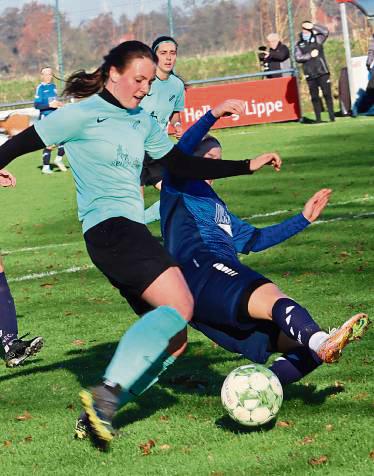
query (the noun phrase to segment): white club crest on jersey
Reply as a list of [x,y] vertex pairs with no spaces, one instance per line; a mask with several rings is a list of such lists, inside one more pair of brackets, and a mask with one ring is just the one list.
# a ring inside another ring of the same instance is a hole
[[232,237],[233,236],[231,226],[231,221],[230,217],[225,208],[221,204],[217,203],[216,202],[216,207],[215,220],[216,224],[222,229],[229,235]]

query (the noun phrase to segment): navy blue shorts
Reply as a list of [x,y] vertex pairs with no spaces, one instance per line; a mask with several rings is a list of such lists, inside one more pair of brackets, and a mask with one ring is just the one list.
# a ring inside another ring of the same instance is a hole
[[195,305],[194,316],[190,324],[218,344],[230,351],[238,353],[257,363],[264,363],[275,348],[280,329],[272,322],[250,318],[247,308],[248,299],[253,291],[264,284],[271,283],[269,279],[260,274],[236,260],[227,260],[220,258],[203,262],[198,258],[183,266],[182,270],[188,284],[195,299]]

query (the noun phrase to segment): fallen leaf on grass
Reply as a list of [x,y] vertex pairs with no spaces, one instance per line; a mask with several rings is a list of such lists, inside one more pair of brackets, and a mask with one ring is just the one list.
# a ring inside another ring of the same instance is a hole
[[154,440],[150,439],[148,442],[139,445],[139,447],[141,451],[143,456],[149,455],[151,452],[151,450],[155,445],[156,444]]
[[360,393],[354,396],[353,399],[354,400],[361,400],[365,399],[369,396],[368,392],[360,392]]
[[374,450],[373,450],[369,453],[369,457],[374,460]]
[[325,427],[327,431],[332,431],[334,427],[333,426],[332,424],[327,424]]
[[311,466],[318,465],[325,464],[328,460],[327,456],[323,455],[320,455],[322,456],[311,458],[308,462]]
[[22,415],[17,415],[15,419],[19,421],[24,421],[32,419],[32,415],[26,410]]
[[302,445],[305,445],[310,444],[316,441],[315,440],[312,436],[307,436],[305,437],[301,440],[298,443]]
[[166,444],[162,445],[159,447],[161,450],[168,450],[172,447],[170,445]]
[[40,287],[47,288],[52,288],[53,286],[53,284],[51,283],[44,283],[40,285]]
[[161,415],[160,417],[160,421],[169,421],[169,417],[165,415]]
[[224,476],[224,473],[220,471],[212,471],[214,472],[210,473],[210,476]]
[[334,385],[335,387],[341,389],[339,388],[343,388],[344,390],[345,384],[345,383],[341,381],[337,381],[339,380],[335,381]]
[[196,420],[197,418],[197,417],[191,414],[189,414],[188,416],[187,414],[187,419],[192,420]]
[[10,447],[12,445],[12,441],[10,440],[5,440],[3,444],[4,447]]
[[84,340],[80,339],[76,339],[71,343],[74,345],[78,346],[85,345],[86,342]]
[[66,408],[66,409],[71,410],[75,410],[75,405],[72,403],[71,403],[67,405]]
[[24,440],[24,441],[28,443],[33,441],[31,440],[33,439],[31,435],[29,435],[25,437]]
[[293,422],[291,421],[278,421],[276,424],[277,427],[284,428],[292,427],[293,426]]

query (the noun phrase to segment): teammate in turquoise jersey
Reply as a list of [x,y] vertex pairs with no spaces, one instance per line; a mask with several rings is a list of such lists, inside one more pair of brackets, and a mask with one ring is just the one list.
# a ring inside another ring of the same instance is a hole
[[[151,384],[187,347],[186,326],[193,313],[193,298],[178,266],[166,251],[150,233],[144,223],[144,204],[140,188],[140,175],[144,153],[148,152],[153,158],[161,160],[164,167],[177,177],[203,179],[250,174],[266,163],[280,164],[280,157],[274,153],[263,154],[252,163],[248,160],[236,161],[216,161],[189,156],[173,145],[154,119],[139,106],[155,78],[157,58],[149,47],[139,41],[129,41],[120,44],[111,50],[100,67],[91,74],[81,70],[69,77],[64,94],[83,100],[60,109],[6,142],[0,149],[0,170],[15,158],[54,143],[64,143],[76,185],[79,217],[82,222],[85,242],[91,260],[128,301],[141,318],[124,334],[100,385],[89,391],[81,391],[82,404],[88,416],[92,435],[104,444],[113,439],[112,418],[117,408],[128,396],[129,390],[145,376]],[[230,113],[244,114],[244,101],[236,101]],[[154,310],[145,313],[144,303],[148,311],[150,305]]]
[[[175,136],[179,139],[182,134],[181,113],[184,109],[185,95],[185,87],[183,82],[174,72],[177,56],[178,44],[174,38],[167,36],[161,36],[154,41],[152,45],[152,49],[157,56],[158,61],[155,80],[152,84],[151,90],[144,98],[141,103],[141,107],[153,117],[155,117],[160,126],[167,135],[167,130],[169,122],[174,130]],[[163,172],[162,167],[158,162],[146,155],[141,178],[141,186],[147,186],[152,185],[159,190],[161,189],[161,184]]]

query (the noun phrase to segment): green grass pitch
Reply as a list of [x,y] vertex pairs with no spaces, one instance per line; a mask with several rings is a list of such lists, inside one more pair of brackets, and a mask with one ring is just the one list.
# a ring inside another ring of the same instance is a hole
[[[142,398],[120,411],[114,423],[120,432],[108,453],[99,452],[88,443],[73,440],[74,421],[80,410],[78,391],[99,380],[122,334],[136,318],[127,304],[89,262],[76,216],[75,195],[71,172],[42,176],[40,169],[40,152],[16,160],[9,168],[18,178],[17,189],[1,190],[0,242],[7,274],[16,303],[21,333],[41,334],[46,340],[42,352],[17,369],[0,368],[0,465],[2,474],[27,475],[208,475],[212,476],[267,475],[372,475],[374,471],[374,379],[373,328],[362,341],[350,345],[339,364],[319,368],[301,382],[285,388],[285,399],[275,426],[261,431],[241,428],[226,416],[220,402],[220,387],[228,372],[247,361],[217,347],[195,331],[189,331],[190,345],[185,355]],[[277,124],[224,130],[215,133],[223,143],[225,159],[247,158],[266,151],[278,150],[284,161],[282,171],[277,174],[270,167],[251,176],[217,180],[214,186],[233,212],[260,227],[275,223],[299,211],[312,193],[322,187],[331,187],[334,191],[331,201],[320,222],[283,244],[264,252],[243,257],[243,261],[271,279],[284,291],[305,306],[323,327],[334,327],[358,311],[366,312],[373,317],[373,259],[374,177],[373,118],[345,118],[321,125]],[[154,191],[147,190],[147,205],[158,197]],[[152,232],[159,237],[158,224],[152,224]]]

